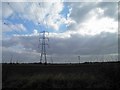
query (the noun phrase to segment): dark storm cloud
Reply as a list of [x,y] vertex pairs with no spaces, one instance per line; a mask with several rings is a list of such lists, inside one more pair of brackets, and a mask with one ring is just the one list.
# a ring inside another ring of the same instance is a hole
[[7,47],[9,47],[17,45],[19,42],[18,43],[19,39],[20,38],[16,38],[12,37],[14,38],[4,39],[2,41],[2,46]]
[[72,11],[70,17],[78,23],[79,23],[85,19],[90,18],[88,17],[87,16],[87,15],[90,11],[96,7],[96,4],[91,2],[90,3],[86,2],[75,2],[71,3],[68,3],[66,4],[72,7]]
[[38,39],[39,41],[39,37],[33,36],[19,36],[21,37],[17,36],[13,36],[15,37],[11,37],[10,39],[2,40],[2,46],[7,48],[10,47],[11,47],[15,46],[20,45],[24,48],[25,48],[25,50],[33,49],[31,50],[37,50],[39,42]]
[[[50,56],[52,55],[54,60],[54,62],[66,62],[66,60],[70,60],[67,62],[78,62],[77,59],[77,55],[102,55],[118,53],[118,38],[116,33],[106,33],[104,32],[98,35],[92,36],[82,36],[78,34],[71,34],[71,37],[69,38],[50,38],[50,43],[49,41],[50,47],[51,48],[47,48],[47,54],[48,62],[51,62]],[[4,43],[2,47],[2,56],[3,62],[10,62],[11,56],[13,56],[13,62],[16,62],[18,59],[18,62],[39,62],[40,56],[40,52],[38,46],[38,37],[19,37],[19,39],[16,39],[16,42],[12,42],[16,44],[7,45],[6,47],[6,42],[2,42]],[[16,45],[20,44],[24,47],[16,49],[14,47],[13,49],[14,45],[18,46]],[[86,59],[86,58],[81,59],[84,60],[81,62],[84,62],[91,59],[91,58]],[[97,60],[95,58],[95,57],[96,56],[93,56],[94,58],[90,60]],[[11,41],[9,40],[8,42],[7,40],[7,44]]]
[[[4,63],[9,62],[15,62],[13,63],[19,62],[17,63],[31,62],[38,62],[39,60],[39,55],[32,53],[27,53],[23,51],[24,52],[20,53],[16,50],[16,51],[13,49],[11,49],[4,47],[2,49],[2,60]],[[12,57],[12,61],[11,60]]]
[[[117,48],[118,50],[117,45],[118,45],[117,42],[117,34],[115,33],[106,33],[104,32],[98,35],[92,36],[82,36],[78,34],[71,34],[71,37],[69,38],[50,38],[50,43],[49,41],[50,46],[51,47],[46,49],[48,49],[47,53],[50,54],[58,54],[56,55],[65,54],[72,54],[70,55],[75,54],[73,55],[78,54],[84,55],[95,54],[108,54],[117,53]],[[10,44],[11,41],[10,40],[6,42],[3,42],[3,47],[9,48],[7,47],[13,47],[15,44],[17,47],[17,44],[21,44],[26,52],[27,51],[33,52],[34,50],[39,53],[40,51],[38,47],[39,41],[38,42],[38,37],[19,37],[19,39],[15,39],[17,40],[11,43],[13,44]],[[9,44],[11,45],[6,45]]]
[[72,12],[70,16],[72,18],[76,21],[78,22],[76,23],[78,23],[85,19],[89,18],[91,17],[87,16],[90,11],[96,8],[100,8],[104,10],[104,13],[103,18],[105,16],[109,17],[114,18],[116,19],[118,14],[118,3],[116,2],[97,2],[99,3],[91,2],[75,2],[73,3],[68,3],[68,5],[72,7]]
[[101,9],[106,10],[104,12],[104,16],[109,16],[107,17],[114,18],[116,20],[118,20],[118,2],[102,2],[98,4],[98,7],[103,8]]
[[111,33],[101,33],[100,35],[90,36],[82,36],[75,34],[77,35],[71,35],[71,38],[67,39],[52,39],[52,45],[51,45],[52,47],[50,51],[51,52],[55,54],[57,53],[58,54],[73,54],[71,55],[76,54],[86,55],[89,54],[87,55],[94,54],[106,54],[117,53],[117,34],[113,33],[115,34]]
[[81,23],[86,21],[87,19],[91,18],[91,15],[90,17],[89,12],[97,8],[103,9],[104,11],[103,15],[101,16],[102,15],[98,15],[98,19],[100,19],[104,17],[108,17],[112,18],[117,21],[118,21],[118,3],[116,2],[67,2],[66,5],[70,6],[72,9],[70,17],[71,18],[76,21],[76,25],[75,23],[72,24],[67,28],[71,30],[76,28],[77,25]]
[[39,37],[35,36],[30,37],[32,36],[28,37],[30,36],[26,37],[23,36],[21,39],[21,43],[26,50],[30,49],[39,51],[38,48],[39,41]]

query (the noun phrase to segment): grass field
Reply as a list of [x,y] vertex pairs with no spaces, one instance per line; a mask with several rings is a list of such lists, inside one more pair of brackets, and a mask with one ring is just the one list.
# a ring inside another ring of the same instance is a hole
[[45,65],[37,64],[3,64],[2,67],[2,85],[3,89],[6,88],[34,88],[32,89],[41,88],[108,88],[106,89],[113,88],[120,88],[120,62],[112,62],[110,63],[93,63],[75,64],[49,64]]

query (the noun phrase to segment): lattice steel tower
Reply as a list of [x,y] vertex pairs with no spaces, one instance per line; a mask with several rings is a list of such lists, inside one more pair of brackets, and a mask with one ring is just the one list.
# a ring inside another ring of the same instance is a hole
[[[50,33],[45,30],[48,28],[47,21],[46,21],[44,16],[44,18],[40,17],[42,18],[37,18],[36,16],[36,19],[41,19],[39,20],[43,22],[40,22],[42,23],[38,22],[39,26],[41,24],[40,28],[42,32],[40,32],[39,43],[38,47],[39,47],[41,52],[40,55],[40,63],[42,63],[43,62],[43,58],[44,56],[44,63],[47,64],[47,58],[46,55],[47,57],[46,49],[47,47],[45,46],[50,46],[48,44],[49,38],[45,36],[48,36],[46,35]],[[44,4],[42,1],[40,4],[39,2],[39,6],[41,9],[41,14],[44,14],[45,12],[44,8]],[[46,28],[43,27],[44,25],[45,27]],[[37,13],[37,12],[36,11],[36,13]]]
[[46,46],[50,46],[48,44],[49,39],[50,38],[46,37],[46,33],[50,34],[46,31],[41,31],[43,32],[40,32],[41,37],[39,39],[39,46],[38,47],[42,46],[41,47],[40,59],[40,63],[42,63],[43,59],[44,56],[44,61],[46,65],[47,63],[47,61],[46,54],[47,56],[46,51]]

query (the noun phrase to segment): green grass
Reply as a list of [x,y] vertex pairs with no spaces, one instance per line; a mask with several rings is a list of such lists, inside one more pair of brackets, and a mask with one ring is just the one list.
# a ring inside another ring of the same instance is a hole
[[46,65],[48,66],[42,65],[3,65],[3,88],[34,88],[32,89],[39,88],[108,88],[106,89],[113,88],[120,88],[120,77],[119,79],[120,74],[119,70],[120,66],[119,63],[117,64],[90,64],[72,65]]
[[63,87],[68,88],[79,88],[77,87],[82,88],[95,88],[93,87],[97,88],[106,87],[104,88],[110,87],[105,85],[106,83],[103,78],[103,76],[101,76],[101,77],[88,74],[84,73],[85,74],[69,74],[67,75],[63,74],[59,73],[61,74],[55,74],[57,75],[51,74],[47,74],[49,75],[45,74],[38,75],[26,76],[19,76],[18,74],[18,77],[11,77],[11,79],[6,82],[7,86],[7,88],[45,88],[43,87],[48,88],[62,88],[60,87],[65,88]]

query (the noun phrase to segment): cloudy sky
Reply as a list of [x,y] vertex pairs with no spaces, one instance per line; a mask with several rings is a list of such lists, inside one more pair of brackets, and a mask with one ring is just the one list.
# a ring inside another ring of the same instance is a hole
[[[48,31],[50,33],[45,35],[47,36],[45,37],[49,37],[49,47],[46,47],[47,51],[47,54],[48,62],[51,62],[51,58],[56,62],[76,62],[75,59],[77,60],[77,56],[88,56],[88,55],[93,57],[95,54],[95,58],[97,58],[96,55],[116,55],[118,52],[118,2],[64,2],[58,1],[60,2],[2,2],[2,23],[1,21],[2,29],[2,47],[1,45],[2,51],[2,56],[3,62],[10,62],[10,58],[13,58],[13,61],[24,62],[39,62],[40,56],[40,54],[39,39],[41,36],[40,32],[44,30]],[[82,62],[87,61],[85,60],[88,60],[83,58]]]

